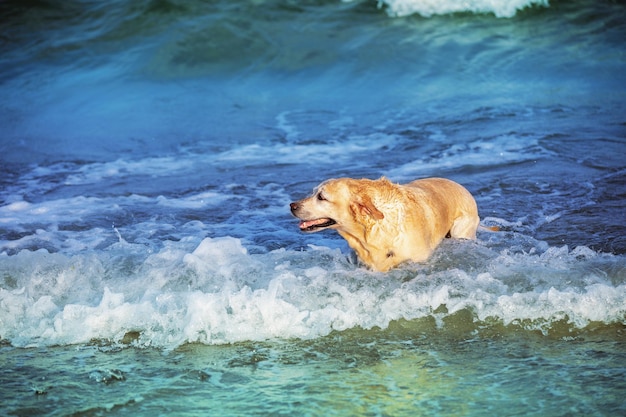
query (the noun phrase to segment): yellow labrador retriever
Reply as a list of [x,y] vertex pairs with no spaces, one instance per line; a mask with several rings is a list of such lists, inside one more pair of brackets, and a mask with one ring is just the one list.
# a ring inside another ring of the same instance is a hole
[[476,203],[472,195],[460,184],[443,178],[430,178],[417,180],[405,185],[395,184],[383,177],[377,180],[344,178],[328,180],[319,185],[311,196],[290,204],[292,214],[301,220],[299,228],[305,232],[315,232],[329,228],[337,230],[364,263],[375,270],[384,272],[406,261],[422,262],[426,260],[444,237],[475,239],[479,220]]

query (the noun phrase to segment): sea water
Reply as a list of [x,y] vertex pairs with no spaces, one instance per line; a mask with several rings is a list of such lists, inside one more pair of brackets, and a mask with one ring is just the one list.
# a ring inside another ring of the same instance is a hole
[[[480,415],[623,415],[626,411],[626,162],[626,57],[626,12],[623,3],[608,1],[292,1],[282,0],[193,2],[160,0],[92,2],[78,1],[0,2],[0,346],[0,402],[6,415]],[[342,176],[376,178],[384,176],[401,183],[428,176],[448,177],[461,183],[475,195],[483,224],[499,226],[500,232],[479,231],[477,241],[445,240],[427,262],[405,264],[385,274],[368,271],[334,231],[301,235],[288,203],[306,196],[323,179]]]

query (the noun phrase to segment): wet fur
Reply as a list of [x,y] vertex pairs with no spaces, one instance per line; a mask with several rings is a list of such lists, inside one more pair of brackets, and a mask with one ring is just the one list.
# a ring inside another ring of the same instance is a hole
[[475,239],[479,220],[475,200],[465,188],[453,181],[441,178],[422,179],[403,185],[395,184],[384,178],[376,180],[341,178],[328,180],[319,185],[311,196],[290,204],[292,213],[301,220],[300,226],[303,231],[314,232],[329,228],[337,230],[364,263],[374,270],[385,272],[405,261],[423,262],[428,259],[441,240],[448,235],[453,238]]

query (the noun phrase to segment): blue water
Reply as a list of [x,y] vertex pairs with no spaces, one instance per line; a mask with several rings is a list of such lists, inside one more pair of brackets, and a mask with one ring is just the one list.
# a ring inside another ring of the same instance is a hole
[[[144,1],[5,1],[0,4],[0,344],[0,400],[8,415],[207,415],[218,409],[222,415],[590,415],[624,415],[626,333],[626,57],[626,11],[623,2],[598,1],[285,1]],[[377,178],[383,175],[398,183],[432,175],[455,179],[475,194],[483,224],[500,226],[500,233],[480,232],[476,243],[446,240],[427,263],[404,265],[384,275],[367,270],[334,231],[301,235],[288,203],[306,196],[321,180],[341,176]]]

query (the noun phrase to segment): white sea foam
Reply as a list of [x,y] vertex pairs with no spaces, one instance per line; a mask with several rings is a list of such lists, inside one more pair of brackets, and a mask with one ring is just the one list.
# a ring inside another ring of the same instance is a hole
[[189,168],[189,161],[178,158],[170,157],[161,157],[157,158],[148,158],[137,160],[118,159],[110,162],[86,164],[78,168],[75,173],[68,175],[65,181],[65,185],[77,185],[97,183],[109,178],[121,178],[141,175],[155,177],[172,176],[182,171],[186,172]]
[[122,212],[125,207],[134,207],[144,205],[152,206],[158,205],[170,208],[189,209],[199,209],[211,207],[224,202],[232,196],[211,192],[201,192],[178,198],[173,198],[161,196],[153,197],[138,195],[133,195],[122,197],[88,197],[80,196],[47,200],[36,203],[31,203],[24,201],[16,201],[0,207],[0,224],[8,224],[15,226],[22,224],[44,223],[55,225],[62,221],[68,221],[79,222],[86,217],[101,214]]
[[[417,176],[427,176],[442,170],[470,166],[478,167],[483,166],[490,166],[496,164],[509,164],[532,160],[548,156],[550,152],[541,147],[537,138],[521,137],[514,135],[503,135],[493,138],[480,139],[452,145],[442,150],[440,149],[431,154],[422,155],[417,159],[389,170],[385,173],[391,178],[413,178]],[[436,131],[436,140],[442,141],[442,133]]]
[[495,16],[509,18],[515,15],[519,11],[525,8],[537,5],[540,6],[549,6],[548,0],[469,0],[465,1],[449,0],[380,0],[379,5],[385,5],[389,14],[393,16],[405,16],[413,14],[419,14],[426,17],[434,15],[438,15],[463,12],[482,13],[493,13]]
[[[587,248],[553,248],[537,253],[497,251],[475,244],[459,242],[449,243],[429,265],[409,265],[387,274],[374,273],[354,264],[338,250],[314,247],[305,252],[281,250],[263,254],[250,254],[239,239],[224,237],[198,241],[195,237],[166,243],[160,251],[152,253],[142,246],[121,242],[104,251],[68,256],[44,251],[23,251],[14,256],[1,255],[0,337],[18,346],[85,343],[95,339],[121,342],[130,331],[139,334],[136,344],[169,347],[189,342],[216,344],[273,338],[316,338],[333,331],[354,328],[387,327],[391,321],[432,316],[439,321],[445,316],[465,309],[471,311],[477,320],[495,319],[505,324],[523,323],[526,327],[550,333],[551,322],[563,320],[580,329],[592,322],[608,323],[621,322],[626,314],[624,277],[610,274],[622,274],[625,269],[605,266],[625,263],[623,257],[599,254]],[[478,268],[473,263],[478,255],[484,265]],[[444,304],[448,313],[437,311]]]
[[168,207],[174,208],[197,209],[207,208],[223,202],[230,198],[229,196],[214,192],[203,192],[179,198],[169,198],[162,196],[158,196],[156,199],[157,204]]
[[375,133],[367,136],[352,136],[349,141],[332,140],[316,143],[298,143],[261,145],[257,144],[246,145],[223,153],[216,157],[216,163],[241,163],[266,165],[269,160],[273,163],[294,164],[327,164],[331,154],[334,161],[350,161],[355,158],[361,153],[376,151],[397,144],[397,138],[392,135]]

